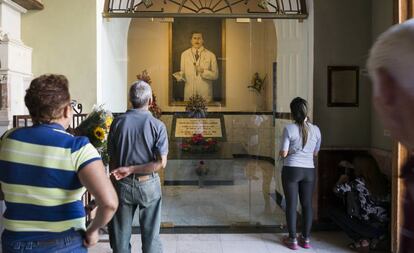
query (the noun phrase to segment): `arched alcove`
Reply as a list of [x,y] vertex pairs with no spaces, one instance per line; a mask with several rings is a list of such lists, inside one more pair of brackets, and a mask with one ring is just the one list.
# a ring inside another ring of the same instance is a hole
[[[266,107],[276,113],[289,111],[289,102],[293,97],[298,95],[307,99],[312,110],[313,106],[313,31],[314,21],[313,1],[306,0],[307,9],[306,14],[307,19],[300,21],[293,19],[268,19],[273,21],[277,41],[272,48],[277,52],[277,62],[276,75],[267,77],[268,85],[276,83],[277,88],[273,93],[266,90]],[[106,18],[97,24],[102,32],[99,36],[101,38],[98,59],[98,103],[105,103],[111,110],[121,112],[127,109],[127,87],[144,65],[128,72],[130,57],[140,57],[136,55],[129,56],[127,49],[130,27],[130,23],[146,20],[155,20],[150,18],[144,19],[131,19],[129,13],[115,13],[108,16],[120,17],[124,18]],[[184,107],[171,107],[167,106],[164,110],[182,110]],[[167,84],[166,80],[162,82],[154,81],[154,86]],[[230,105],[226,103],[226,108],[214,108],[218,110],[230,110]],[[239,89],[245,87],[246,83],[240,83],[235,87]],[[245,23],[243,27],[252,27],[252,23]],[[250,98],[246,103],[252,103],[254,98]],[[167,54],[168,48],[161,49]],[[133,45],[139,45],[139,41],[135,41]],[[265,72],[273,74],[273,69]],[[160,36],[167,40],[164,30],[164,35]],[[236,47],[230,48],[239,51]],[[251,29],[253,35],[255,30]],[[162,25],[167,26],[168,22]],[[234,90],[229,91],[234,94]]]
[[[313,10],[310,8],[310,18],[301,22],[294,20],[280,20],[234,19],[224,19],[224,54],[221,60],[225,63],[225,104],[221,106],[208,106],[208,111],[222,112],[226,128],[227,142],[243,147],[248,155],[273,158],[279,147],[281,129],[290,120],[280,119],[276,112],[288,112],[289,101],[295,96],[306,97],[312,109],[313,73]],[[146,68],[152,79],[152,86],[160,107],[165,113],[161,118],[167,126],[170,137],[172,133],[173,119],[172,112],[183,111],[185,107],[181,105],[169,105],[169,82],[171,61],[170,57],[171,19],[142,18],[124,19],[111,18],[103,23],[106,33],[102,38],[108,42],[103,42],[102,50],[112,50],[103,54],[102,64],[108,66],[102,71],[103,81],[103,90],[106,90],[106,99],[118,105],[122,104],[126,110],[128,86],[135,80],[137,74]],[[247,88],[255,72],[259,72],[261,76],[267,75],[264,93],[267,115],[257,115],[258,107],[256,94]],[[168,173],[163,180],[174,183],[183,181],[185,177],[180,178],[176,172],[184,173],[182,168],[192,166],[184,166],[182,161],[173,155],[170,158]],[[270,188],[265,191],[276,192],[276,201],[282,193],[279,168],[271,163],[267,183]],[[263,199],[244,202],[246,212],[252,214],[268,200],[269,194],[264,194]],[[242,162],[238,163],[230,159],[225,167],[243,171],[248,174],[257,169],[257,163],[251,168]],[[270,115],[272,110],[275,112],[276,124],[271,124],[273,119]],[[274,217],[261,224],[274,224]],[[260,216],[255,216],[250,221],[256,221]],[[173,216],[164,221],[175,221]],[[208,37],[204,45],[209,48]],[[171,138],[172,146],[177,145]],[[190,200],[186,205],[193,206]],[[283,221],[280,216],[276,222]],[[271,90],[276,83],[277,89]],[[258,193],[260,188],[251,192]],[[117,94],[109,92],[115,89]],[[118,31],[116,26],[122,26]],[[115,70],[117,76],[112,75]],[[233,162],[238,164],[235,168]],[[169,189],[173,186],[167,184]],[[247,187],[242,189],[248,191]]]

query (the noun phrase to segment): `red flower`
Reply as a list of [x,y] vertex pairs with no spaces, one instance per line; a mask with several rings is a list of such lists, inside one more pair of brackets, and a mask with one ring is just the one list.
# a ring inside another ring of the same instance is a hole
[[213,151],[216,150],[216,146],[218,142],[212,138],[206,138],[201,134],[193,134],[191,138],[184,140],[182,144],[180,144],[180,148],[184,151],[205,152]]
[[192,138],[191,139],[191,143],[194,144],[202,144],[204,142],[204,138],[202,134],[193,134]]

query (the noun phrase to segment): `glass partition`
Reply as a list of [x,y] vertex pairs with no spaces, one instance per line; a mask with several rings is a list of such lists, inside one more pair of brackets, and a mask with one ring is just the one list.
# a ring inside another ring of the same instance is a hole
[[166,124],[169,136],[170,148],[167,167],[161,172],[163,194],[162,223],[164,227],[271,226],[285,224],[284,213],[277,203],[280,195],[280,187],[275,166],[275,147],[278,142],[272,113],[276,54],[277,44],[275,26],[272,20],[199,18],[149,19],[131,19],[128,35],[128,83],[132,83],[144,69],[150,77],[157,105],[162,111],[161,120]]

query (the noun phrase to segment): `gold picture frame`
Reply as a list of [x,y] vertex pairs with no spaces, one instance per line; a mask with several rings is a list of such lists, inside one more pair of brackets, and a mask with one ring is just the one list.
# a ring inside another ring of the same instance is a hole
[[359,66],[328,66],[328,107],[358,107],[359,103]]

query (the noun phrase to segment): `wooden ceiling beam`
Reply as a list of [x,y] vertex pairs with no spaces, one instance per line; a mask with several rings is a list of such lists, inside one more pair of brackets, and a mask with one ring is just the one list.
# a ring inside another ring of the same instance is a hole
[[14,2],[18,4],[24,8],[28,10],[43,10],[44,8],[44,6],[41,0],[11,0]]

